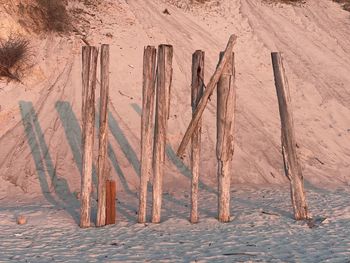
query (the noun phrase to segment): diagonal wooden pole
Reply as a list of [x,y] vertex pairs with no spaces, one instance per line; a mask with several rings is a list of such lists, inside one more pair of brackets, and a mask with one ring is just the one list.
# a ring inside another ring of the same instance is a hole
[[235,35],[231,35],[226,48],[224,54],[215,71],[209,82],[203,95],[193,115],[193,117],[189,125],[181,142],[177,152],[177,156],[182,157],[186,148],[190,141],[199,123],[201,118],[209,99],[213,92],[219,80],[227,62],[231,56],[233,49],[235,43],[237,38]]

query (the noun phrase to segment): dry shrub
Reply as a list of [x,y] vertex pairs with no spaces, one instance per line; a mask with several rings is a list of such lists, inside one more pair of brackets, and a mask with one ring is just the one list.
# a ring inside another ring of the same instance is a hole
[[191,4],[199,3],[203,3],[202,4],[211,0],[191,0]]
[[89,6],[95,6],[99,4],[101,4],[101,0],[82,0],[80,1],[84,3],[84,5]]
[[0,40],[0,78],[4,77],[13,80],[20,81],[20,75],[24,70],[27,64],[29,57],[30,52],[29,41],[18,35],[12,35],[6,40]]
[[264,0],[265,2],[272,3],[277,3],[292,4],[292,5],[295,4],[304,4],[307,2],[304,0]]
[[189,10],[197,8],[211,9],[211,7],[219,6],[221,1],[222,0],[163,0],[164,2],[168,4],[169,3],[179,8]]
[[70,22],[70,18],[66,8],[67,2],[66,2],[62,0],[37,0],[40,8],[41,7],[43,9],[45,18],[46,25],[45,25],[48,30],[51,31],[63,32],[67,30],[68,30]]
[[271,4],[276,4],[280,3],[284,4],[295,5],[299,6],[306,3],[308,1],[304,0],[262,0],[264,1]]
[[350,12],[350,0],[332,0],[342,5],[343,9]]
[[303,3],[306,1],[302,0],[279,0],[280,2],[289,3]]
[[19,21],[24,27],[28,29],[37,33],[43,32],[65,32],[69,30],[71,22],[70,16],[67,10],[67,0],[36,0],[27,4],[19,3],[19,13],[21,17]]

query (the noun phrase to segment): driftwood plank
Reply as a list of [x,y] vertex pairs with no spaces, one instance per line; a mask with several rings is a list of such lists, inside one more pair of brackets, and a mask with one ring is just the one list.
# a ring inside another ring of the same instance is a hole
[[116,220],[116,182],[112,180],[107,180],[106,183],[106,225],[115,224]]
[[304,182],[301,167],[297,155],[295,134],[294,129],[292,108],[289,87],[284,68],[282,57],[280,53],[275,52],[271,54],[273,67],[276,90],[278,99],[281,124],[281,129],[282,151],[286,176],[290,179],[292,205],[294,210],[294,216],[296,220],[303,220],[309,218],[304,187]]
[[177,152],[177,156],[182,157],[187,146],[195,130],[198,125],[209,99],[213,92],[217,84],[227,62],[233,51],[233,48],[237,38],[235,35],[231,35],[226,48],[224,54],[215,71],[209,82],[203,95],[198,105],[190,123],[180,144],[179,148]]
[[142,105],[141,128],[141,162],[140,181],[139,200],[138,223],[146,223],[147,189],[149,179],[152,169],[152,144],[153,140],[152,133],[153,122],[154,102],[155,89],[156,71],[156,48],[151,46],[147,46],[144,50],[143,65],[143,96]]

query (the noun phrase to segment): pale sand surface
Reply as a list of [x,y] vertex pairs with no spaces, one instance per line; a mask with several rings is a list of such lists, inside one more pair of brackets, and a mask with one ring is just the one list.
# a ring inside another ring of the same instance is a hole
[[[216,211],[216,195],[212,193],[212,189],[202,190],[200,201],[200,222],[194,226],[188,222],[189,210],[188,194],[180,192],[174,193],[166,193],[164,197],[163,222],[157,225],[136,223],[137,200],[135,195],[121,194],[118,200],[117,209],[118,225],[101,228],[80,229],[76,224],[71,208],[56,207],[41,200],[29,203],[22,201],[15,204],[6,204],[1,207],[0,226],[1,261],[26,262],[128,262],[142,261],[148,262],[350,262],[350,224],[349,191],[342,190],[332,191],[324,191],[316,189],[308,189],[308,199],[316,226],[312,229],[304,222],[297,222],[292,219],[289,192],[287,188],[243,189],[232,190],[232,205],[233,219],[230,223],[222,224],[215,219]],[[28,219],[27,225],[21,226],[15,225],[15,214],[24,214]]]

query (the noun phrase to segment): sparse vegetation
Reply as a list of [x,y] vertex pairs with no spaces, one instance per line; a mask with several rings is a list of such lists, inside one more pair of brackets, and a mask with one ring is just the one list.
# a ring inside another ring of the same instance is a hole
[[67,2],[66,2],[62,0],[37,0],[39,7],[41,7],[44,13],[45,20],[46,24],[46,28],[50,31],[56,31],[61,32],[65,31],[69,29],[70,21],[70,17],[68,13],[66,8]]
[[165,1],[167,3],[169,3],[179,8],[183,9],[190,10],[197,7],[209,8],[216,7],[220,5],[221,0],[162,0]]
[[67,0],[36,0],[31,3],[26,5],[22,3],[19,4],[19,12],[22,18],[18,21],[25,27],[38,33],[43,32],[64,32],[68,31],[71,27],[71,21],[70,16],[67,10]]
[[[264,0],[264,1],[272,3],[278,3],[276,2],[283,3],[292,4],[305,3],[308,1],[304,0]],[[344,10],[345,10],[350,12],[350,0],[332,0],[335,2],[340,3]],[[201,1],[199,0],[192,0],[195,1]],[[204,1],[206,0],[202,0]]]
[[342,5],[343,9],[350,12],[350,0],[332,0]]
[[6,78],[12,80],[20,81],[20,76],[27,64],[29,57],[29,41],[20,36],[16,35],[12,35],[6,40],[0,40],[0,78]]
[[191,0],[191,4],[196,3],[204,3],[209,1],[211,0]]
[[303,4],[307,2],[304,0],[264,0],[265,2],[274,3],[278,3],[293,4]]

